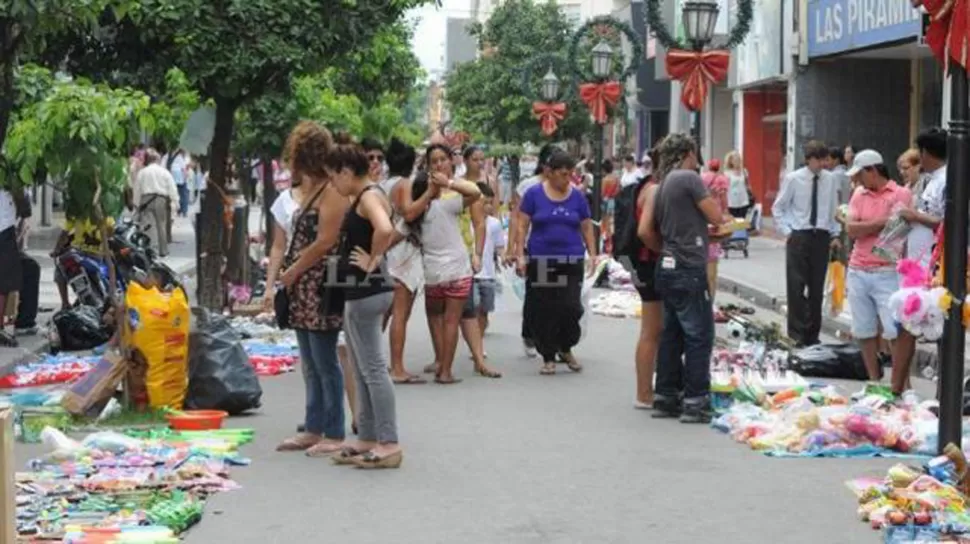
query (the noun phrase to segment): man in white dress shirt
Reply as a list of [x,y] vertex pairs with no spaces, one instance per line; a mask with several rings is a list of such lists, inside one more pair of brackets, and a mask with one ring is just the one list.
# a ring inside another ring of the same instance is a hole
[[841,228],[835,217],[839,202],[839,179],[822,167],[829,154],[827,147],[819,141],[810,141],[804,146],[805,166],[784,176],[781,189],[774,203],[773,210],[776,229],[787,237],[786,262],[788,318],[787,322],[788,336],[801,346],[819,344],[825,283],[830,247],[838,247]]

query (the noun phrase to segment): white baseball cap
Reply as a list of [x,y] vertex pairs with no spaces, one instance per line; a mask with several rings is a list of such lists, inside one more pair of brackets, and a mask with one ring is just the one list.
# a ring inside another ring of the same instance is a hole
[[850,177],[857,175],[861,170],[865,168],[884,164],[882,155],[876,151],[871,149],[867,149],[859,152],[855,155],[851,168],[845,173]]

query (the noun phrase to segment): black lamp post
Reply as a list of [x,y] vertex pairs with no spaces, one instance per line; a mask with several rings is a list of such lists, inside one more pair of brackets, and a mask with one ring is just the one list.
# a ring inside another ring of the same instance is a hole
[[965,334],[962,318],[963,302],[966,295],[966,275],[967,260],[968,198],[967,180],[970,176],[970,105],[968,101],[968,79],[967,70],[957,62],[951,60],[949,68],[951,80],[951,109],[947,153],[948,158],[945,200],[943,265],[945,286],[954,298],[945,325],[940,355],[939,391],[940,413],[938,437],[938,446],[940,453],[949,442],[960,446],[962,442],[962,425]]
[[[719,13],[719,5],[712,0],[693,0],[685,3],[682,9],[682,20],[687,40],[694,51],[702,51],[712,41]],[[699,111],[693,110],[690,117],[691,133],[700,154],[700,124]]]
[[[603,162],[605,131],[605,123],[596,123],[596,139],[594,143],[593,188],[592,216],[595,226],[595,237],[597,244],[601,244],[602,196]],[[604,81],[609,77],[613,60],[613,51],[609,44],[601,40],[592,50],[592,75],[600,82]]]

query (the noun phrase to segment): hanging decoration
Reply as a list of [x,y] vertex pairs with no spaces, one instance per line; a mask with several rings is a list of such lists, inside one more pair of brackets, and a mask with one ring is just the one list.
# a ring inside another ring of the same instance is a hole
[[607,112],[609,107],[615,106],[618,102],[622,95],[622,88],[619,82],[615,81],[607,81],[598,83],[585,83],[580,86],[580,96],[583,101],[590,109],[594,122],[598,124],[606,124],[608,117]]
[[968,68],[968,54],[970,54],[970,0],[911,0],[913,7],[918,8],[923,7],[929,15],[930,20],[925,37],[926,43],[938,61],[946,67],[951,59],[964,68]]
[[594,121],[598,124],[605,124],[608,119],[608,110],[618,104],[623,96],[623,89],[620,83],[636,73],[644,56],[642,39],[630,25],[611,16],[600,16],[592,19],[583,25],[574,33],[569,52],[574,74],[579,81],[597,81],[594,76],[586,72],[588,63],[577,62],[580,44],[583,38],[591,34],[598,39],[618,42],[625,35],[631,51],[627,64],[619,74],[616,80],[598,81],[580,85],[579,90],[582,101],[589,107]]
[[728,72],[730,60],[730,50],[743,42],[749,33],[753,14],[753,0],[738,0],[738,17],[725,43],[706,51],[692,50],[683,42],[671,34],[662,17],[660,0],[647,0],[646,11],[648,27],[658,42],[667,49],[666,69],[669,76],[682,84],[681,101],[691,111],[698,111],[703,107],[710,85],[724,81]]
[[681,102],[691,111],[698,111],[704,106],[709,86],[723,81],[727,76],[730,59],[730,52],[725,50],[696,51],[678,50],[669,50],[666,56],[666,69],[671,78],[681,82]]
[[542,133],[548,137],[555,133],[558,127],[558,123],[564,119],[567,110],[565,102],[549,102],[535,101],[533,104],[533,114],[539,120]]

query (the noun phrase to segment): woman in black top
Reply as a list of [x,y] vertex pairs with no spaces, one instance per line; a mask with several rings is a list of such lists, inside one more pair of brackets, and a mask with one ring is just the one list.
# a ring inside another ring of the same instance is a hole
[[356,367],[358,390],[358,440],[343,449],[335,462],[343,464],[354,464],[362,468],[397,468],[402,460],[402,451],[398,443],[394,387],[388,372],[388,357],[382,337],[382,322],[393,301],[393,283],[388,275],[382,258],[391,242],[394,229],[390,218],[391,208],[386,196],[369,177],[369,161],[365,150],[348,135],[336,135],[334,147],[325,159],[326,168],[334,186],[340,194],[353,199],[353,203],[347,212],[341,228],[341,258],[346,275],[344,324],[349,354]]

